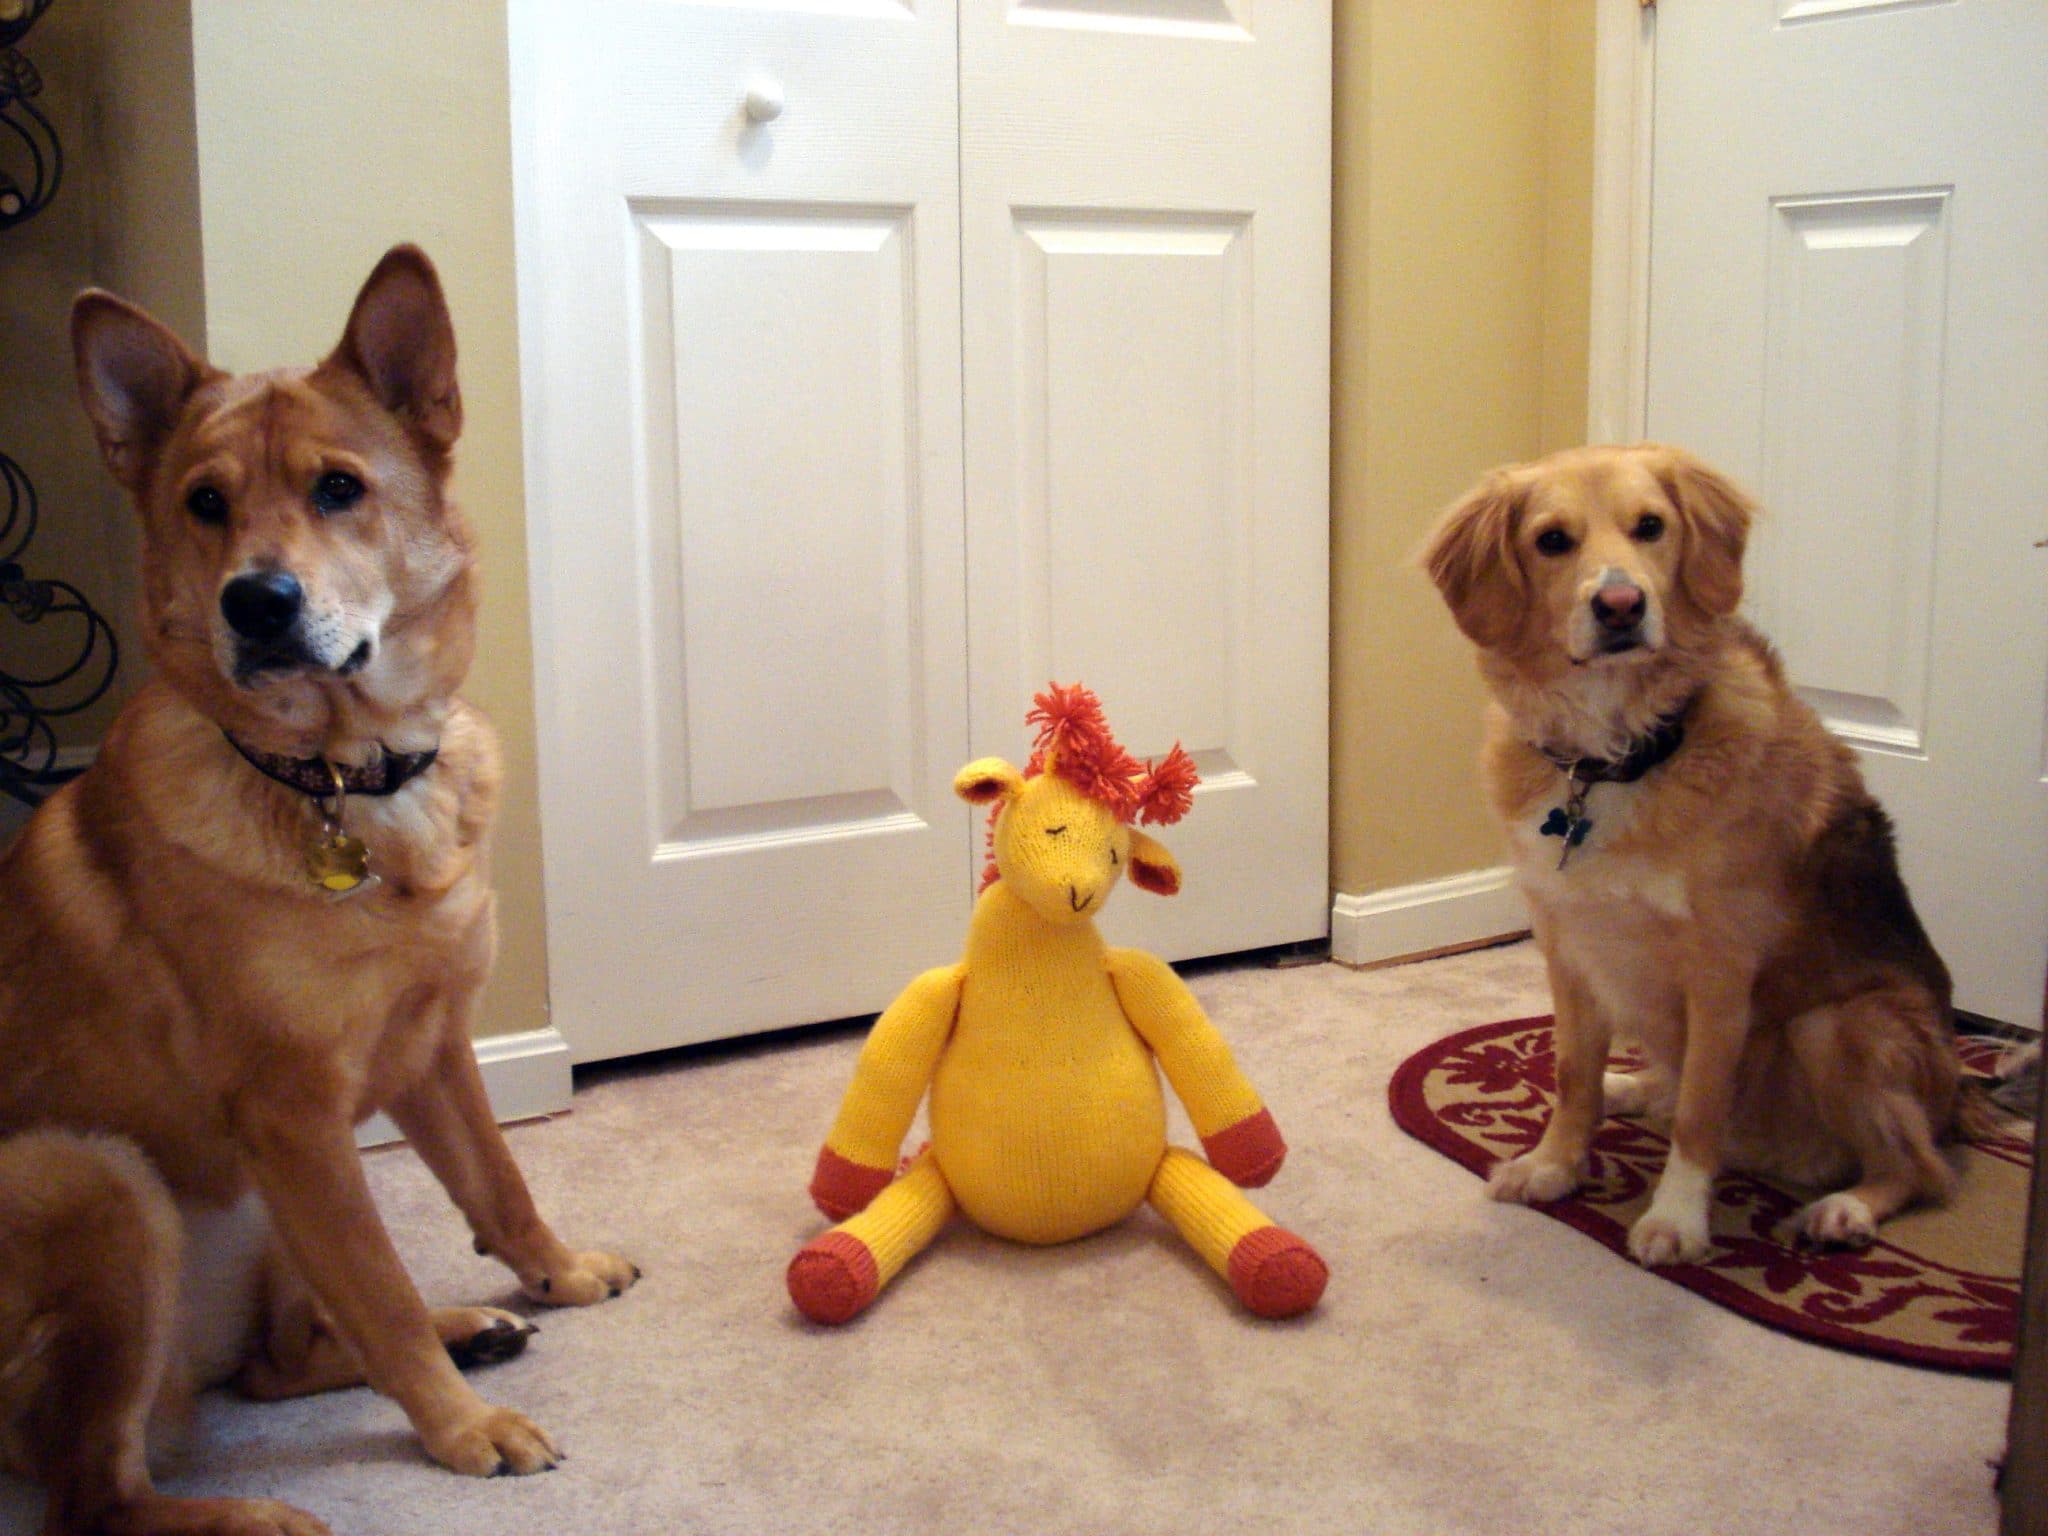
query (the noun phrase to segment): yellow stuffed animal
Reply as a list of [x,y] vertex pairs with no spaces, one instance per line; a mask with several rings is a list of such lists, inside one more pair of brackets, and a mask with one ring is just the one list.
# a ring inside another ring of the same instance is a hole
[[[953,787],[965,800],[991,805],[991,864],[972,918],[963,961],[918,976],[875,1023],[814,1174],[811,1196],[838,1225],[803,1248],[788,1267],[788,1289],[801,1312],[819,1323],[841,1323],[860,1313],[959,1208],[982,1229],[1025,1243],[1054,1244],[1105,1229],[1149,1199],[1254,1314],[1277,1319],[1313,1307],[1327,1283],[1327,1266],[1304,1240],[1272,1224],[1234,1187],[1266,1184],[1287,1151],[1271,1117],[1193,997],[1167,964],[1144,952],[1107,947],[1092,922],[1121,875],[1160,895],[1178,891],[1181,873],[1170,854],[1131,822],[1173,823],[1189,808],[1196,771],[1178,746],[1155,767],[1138,762],[1113,741],[1093,693],[1056,685],[1036,699],[1037,750],[1022,774],[1000,758],[981,759],[960,771]],[[1155,1056],[1186,1106],[1209,1160],[1169,1144]],[[902,1141],[929,1086],[931,1142],[892,1179]]]

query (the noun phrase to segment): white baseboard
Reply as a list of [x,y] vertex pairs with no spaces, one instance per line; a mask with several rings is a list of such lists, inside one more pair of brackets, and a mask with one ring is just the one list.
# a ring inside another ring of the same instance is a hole
[[[478,1060],[496,1120],[504,1123],[567,1111],[571,1096],[571,1056],[566,1040],[553,1027],[486,1038],[474,1042]],[[403,1141],[402,1135],[386,1116],[377,1114],[357,1128],[357,1143],[365,1148]]]
[[1348,965],[1363,966],[1513,936],[1530,928],[1526,906],[1504,866],[1361,895],[1338,893],[1333,899],[1331,919],[1332,960]]

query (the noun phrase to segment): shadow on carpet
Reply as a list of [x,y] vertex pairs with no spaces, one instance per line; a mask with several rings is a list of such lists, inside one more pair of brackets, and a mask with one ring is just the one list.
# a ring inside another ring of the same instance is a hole
[[[2016,1330],[2032,1142],[2017,1130],[1961,1149],[1961,1192],[1948,1207],[1912,1211],[1885,1223],[1880,1241],[1864,1251],[1814,1251],[1793,1244],[1793,1218],[1818,1193],[1738,1175],[1718,1179],[1712,1211],[1713,1252],[1703,1264],[1660,1267],[1658,1275],[1768,1326],[1831,1345],[1919,1365],[1984,1374],[2010,1374]],[[1497,1161],[1533,1148],[1547,1122],[1556,1090],[1549,1016],[1480,1026],[1438,1041],[1402,1063],[1389,1083],[1390,1108],[1401,1129],[1483,1177]],[[1627,1231],[1645,1207],[1666,1157],[1668,1139],[1640,1123],[1608,1118],[1594,1139],[1587,1181],[1573,1197],[1536,1208],[1626,1257]],[[1989,1070],[1997,1048],[1966,1039],[1964,1059],[1973,1070]]]

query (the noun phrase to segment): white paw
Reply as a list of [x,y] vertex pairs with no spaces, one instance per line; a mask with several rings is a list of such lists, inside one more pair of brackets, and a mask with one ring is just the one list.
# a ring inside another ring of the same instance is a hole
[[1496,1165],[1488,1179],[1487,1194],[1493,1200],[1527,1204],[1553,1201],[1571,1194],[1579,1185],[1579,1173],[1575,1166],[1540,1157],[1538,1152],[1531,1152]]
[[1869,1246],[1877,1236],[1877,1222],[1869,1207],[1860,1197],[1848,1192],[1837,1192],[1812,1202],[1799,1213],[1796,1224],[1799,1236],[1818,1245],[1862,1248]]
[[1607,1114],[1621,1116],[1634,1116],[1642,1114],[1649,1107],[1651,1095],[1640,1074],[1607,1072],[1603,1077],[1603,1103]]
[[1629,1249],[1632,1256],[1646,1268],[1678,1263],[1696,1263],[1705,1258],[1711,1247],[1705,1210],[1691,1211],[1658,1210],[1654,1204],[1635,1224],[1629,1233]]

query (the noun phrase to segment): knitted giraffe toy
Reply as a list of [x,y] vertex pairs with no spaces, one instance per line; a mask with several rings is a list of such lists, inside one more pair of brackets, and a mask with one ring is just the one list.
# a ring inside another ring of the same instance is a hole
[[[1172,824],[1188,810],[1197,774],[1178,745],[1155,767],[1136,761],[1114,741],[1092,692],[1055,685],[1035,699],[1036,751],[1022,774],[1000,758],[981,759],[960,770],[953,787],[967,801],[991,805],[991,859],[960,963],[920,974],[875,1023],[809,1186],[818,1207],[839,1224],[802,1248],[787,1269],[788,1288],[799,1310],[818,1323],[843,1323],[862,1311],[959,1209],[984,1230],[1028,1244],[1054,1244],[1106,1229],[1149,1199],[1255,1315],[1287,1318],[1315,1305],[1328,1279],[1325,1263],[1304,1240],[1272,1224],[1234,1186],[1263,1186],[1278,1170],[1287,1151],[1271,1116],[1189,991],[1163,961],[1140,951],[1106,947],[1093,922],[1121,874],[1162,896],[1177,892],[1181,874],[1170,853],[1131,823]],[[1169,1145],[1155,1055],[1186,1107],[1209,1159]],[[931,1141],[893,1178],[899,1147],[929,1086]]]

